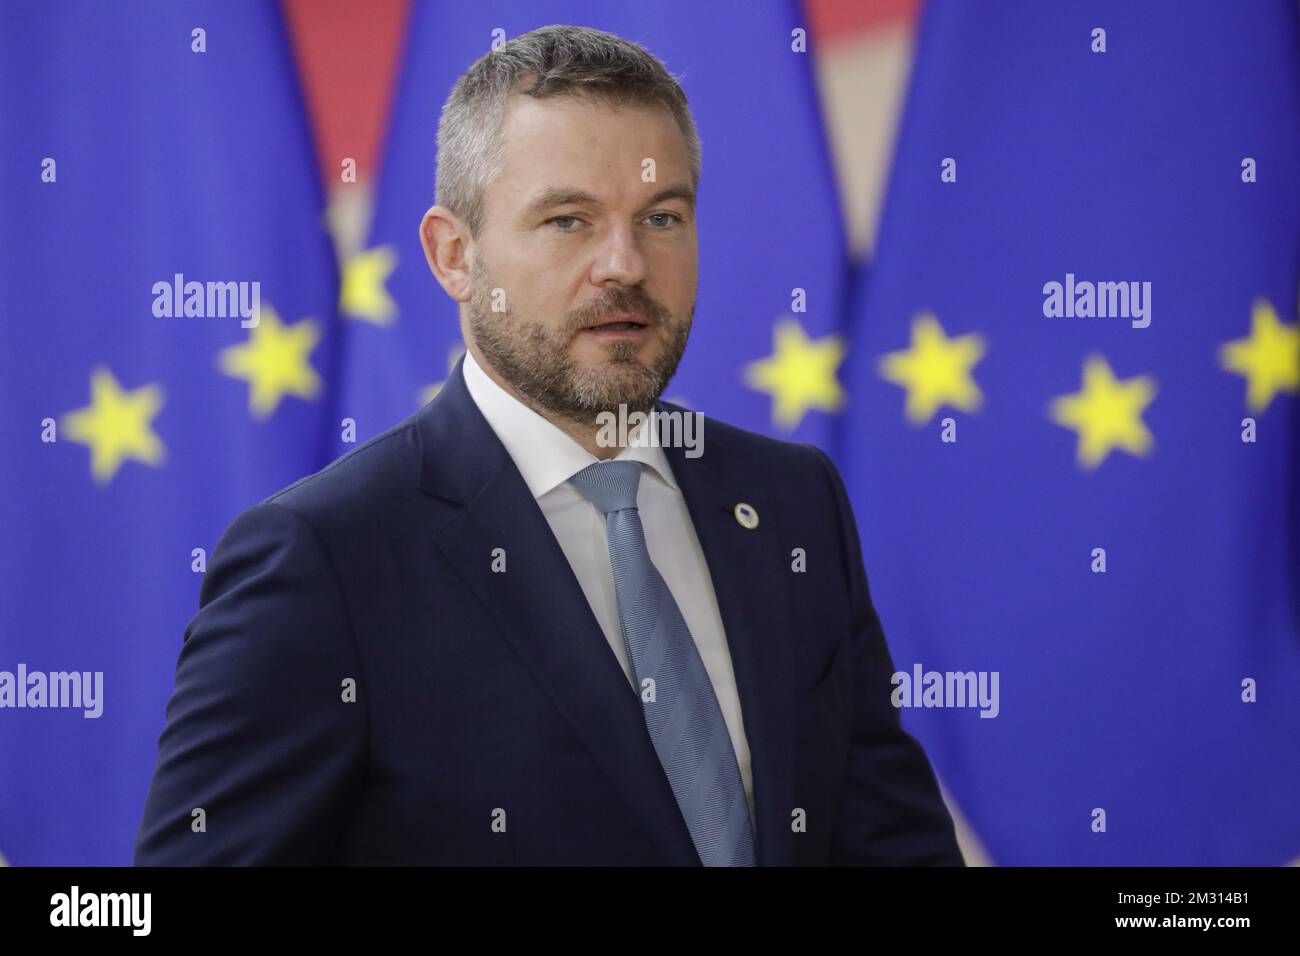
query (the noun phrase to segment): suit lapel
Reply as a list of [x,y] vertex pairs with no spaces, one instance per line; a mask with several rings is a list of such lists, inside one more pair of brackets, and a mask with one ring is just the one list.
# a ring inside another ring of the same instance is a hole
[[[696,458],[687,458],[681,448],[664,449],[689,510],[709,568],[736,677],[746,738],[750,749],[757,824],[758,861],[761,865],[782,866],[792,863],[791,813],[794,802],[794,710],[788,663],[790,659],[788,589],[782,576],[789,572],[789,554],[783,543],[772,540],[778,526],[772,519],[781,503],[763,498],[753,474],[733,473],[726,467],[731,460],[714,435],[712,447]],[[747,530],[735,517],[734,506],[743,501],[754,507],[760,516],[758,527]]]

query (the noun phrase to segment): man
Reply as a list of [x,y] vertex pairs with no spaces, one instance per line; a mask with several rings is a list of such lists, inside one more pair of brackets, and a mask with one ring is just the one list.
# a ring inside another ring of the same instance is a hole
[[687,344],[697,285],[696,197],[701,151],[684,94],[659,61],[638,46],[595,30],[551,26],[516,38],[477,61],[452,90],[440,120],[437,199],[419,229],[434,277],[458,304],[467,353],[437,397],[408,420],[238,517],[216,548],[183,648],[136,852],[136,863],[588,864],[641,865],[962,864],[931,768],[890,703],[892,664],[868,591],[852,514],[840,478],[824,453],[705,421],[701,454],[655,444],[643,427],[619,448],[602,441],[602,412],[685,412],[659,400]]

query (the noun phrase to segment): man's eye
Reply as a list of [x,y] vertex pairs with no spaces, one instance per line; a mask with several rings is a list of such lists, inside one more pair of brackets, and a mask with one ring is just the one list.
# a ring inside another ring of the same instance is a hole
[[672,213],[663,212],[649,215],[647,221],[661,220],[658,222],[651,223],[658,228],[664,229],[668,228],[677,222],[683,221],[679,215]]
[[576,216],[568,215],[554,217],[548,220],[548,224],[554,224],[562,231],[574,231],[574,227],[581,221]]

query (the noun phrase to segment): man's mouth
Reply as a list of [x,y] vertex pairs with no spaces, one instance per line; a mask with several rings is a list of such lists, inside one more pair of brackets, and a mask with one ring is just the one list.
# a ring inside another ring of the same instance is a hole
[[617,316],[603,319],[586,327],[586,331],[597,330],[609,330],[613,331],[624,330],[633,330],[647,327],[647,323],[638,316],[623,314]]
[[583,333],[591,335],[599,340],[622,339],[637,339],[648,333],[649,324],[637,315],[622,314],[617,316],[609,317],[602,319],[583,329]]

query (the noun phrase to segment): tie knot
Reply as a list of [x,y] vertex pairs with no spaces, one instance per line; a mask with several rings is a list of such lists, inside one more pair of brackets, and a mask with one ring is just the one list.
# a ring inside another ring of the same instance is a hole
[[634,461],[602,461],[588,466],[573,476],[570,480],[583,496],[597,506],[603,513],[608,514],[616,511],[636,508],[638,486],[641,473],[641,463]]

